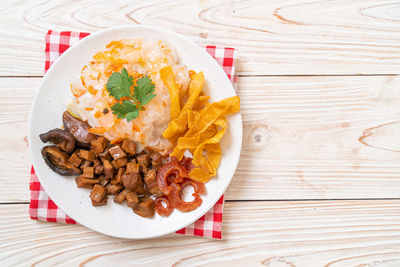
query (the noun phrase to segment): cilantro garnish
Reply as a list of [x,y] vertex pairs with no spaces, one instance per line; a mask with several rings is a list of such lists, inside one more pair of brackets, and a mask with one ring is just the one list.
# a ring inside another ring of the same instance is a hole
[[120,72],[114,72],[110,77],[106,85],[107,90],[111,96],[112,96],[118,101],[123,97],[129,97],[131,100],[123,100],[122,103],[118,102],[111,107],[113,114],[117,116],[117,118],[121,119],[125,118],[128,122],[138,117],[140,110],[144,110],[143,106],[150,102],[156,95],[154,93],[155,86],[150,77],[144,76],[136,80],[136,84],[134,87],[133,96],[130,89],[133,84],[133,77],[129,75],[125,68]]

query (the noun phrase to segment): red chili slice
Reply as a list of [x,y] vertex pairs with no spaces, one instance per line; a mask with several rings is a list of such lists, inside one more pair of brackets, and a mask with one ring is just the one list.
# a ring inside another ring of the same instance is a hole
[[[181,186],[174,183],[170,185],[173,188],[170,196],[173,202],[174,207],[183,212],[188,212],[196,209],[202,204],[202,200],[200,196],[200,194],[204,194],[205,192],[205,187],[203,183],[197,182],[190,179],[185,179],[181,185]],[[194,193],[192,194],[194,198],[195,199],[190,202],[186,202],[181,198],[182,196],[182,190],[187,186],[193,186],[194,190]]]
[[[168,217],[172,212],[174,208],[170,202],[168,197],[166,196],[160,196],[162,197],[157,197],[155,200],[155,208],[157,213],[161,216],[163,216]],[[161,204],[164,202],[166,206],[167,207],[165,207]]]
[[188,174],[186,169],[177,163],[176,159],[167,163],[160,168],[157,175],[157,179],[158,185],[162,193],[166,194],[164,195],[169,195],[172,189],[171,185],[170,187],[171,182],[175,183],[179,183],[182,182],[184,177],[188,177]]

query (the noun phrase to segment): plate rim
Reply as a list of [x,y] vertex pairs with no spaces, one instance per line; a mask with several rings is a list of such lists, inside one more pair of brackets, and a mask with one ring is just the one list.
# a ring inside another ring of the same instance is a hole
[[[207,57],[211,62],[225,73],[221,65],[217,63],[213,57],[208,52],[193,41],[183,35],[162,27],[146,25],[124,25],[120,26],[107,28],[93,33],[77,42],[66,50],[63,54],[59,56],[44,75],[34,96],[32,103],[29,117],[28,134],[28,140],[31,145],[32,144],[33,115],[33,111],[36,107],[39,94],[46,80],[51,74],[56,66],[61,62],[63,58],[72,53],[80,45],[85,42],[87,42],[99,35],[121,30],[127,30],[140,28],[163,32],[177,39],[182,39],[187,42],[202,54]],[[69,215],[68,216],[83,226],[99,233],[109,236],[125,239],[135,240],[148,239],[167,235],[173,233],[182,228],[184,228],[196,221],[214,207],[216,203],[226,191],[232,180],[236,171],[239,161],[241,153],[243,141],[243,122],[240,110],[236,115],[238,116],[238,126],[239,134],[237,156],[233,158],[235,162],[231,162],[234,170],[232,175],[225,184],[217,190],[215,199],[211,202],[210,209],[205,209],[205,211],[196,216],[193,216],[186,224],[173,227],[167,231],[162,231],[146,236],[135,237],[127,236],[123,236],[116,234],[112,234],[101,230],[96,227],[92,227],[84,223],[81,223],[80,219]],[[32,146],[29,146],[29,148],[32,164],[35,169],[35,173],[37,173],[35,166],[40,163],[37,161],[38,156],[34,154]],[[60,204],[56,202],[47,189],[46,182],[45,184],[38,174],[37,176],[42,186],[48,195],[61,210],[63,210]],[[225,74],[223,78],[229,80],[230,88],[234,95],[237,95],[232,83]]]

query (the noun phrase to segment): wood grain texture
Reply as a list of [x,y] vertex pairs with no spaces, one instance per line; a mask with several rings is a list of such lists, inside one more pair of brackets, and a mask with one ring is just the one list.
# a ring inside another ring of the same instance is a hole
[[[400,76],[339,77],[295,77],[240,77],[238,87],[238,93],[241,98],[241,110],[244,121],[244,136],[242,154],[236,174],[226,193],[226,197],[231,200],[312,199],[379,198],[400,198],[400,89]],[[0,150],[8,153],[0,153],[0,185],[3,189],[0,202],[28,201],[29,151],[25,140],[27,133],[28,115],[32,98],[41,78],[1,78],[2,85],[0,89],[0,131],[5,141],[1,143]]]
[[274,266],[288,267],[312,266],[398,266],[400,262],[400,201],[356,201],[290,202],[257,202],[227,203],[225,207],[223,232],[225,240],[221,241],[175,235],[171,235],[161,238],[133,241],[107,237],[78,225],[66,225],[31,221],[27,215],[27,205],[0,205],[0,260],[3,266],[29,265],[36,266],[95,266],[108,266],[113,262],[119,265],[140,266]]
[[127,24],[147,24],[163,26],[185,35],[199,44],[211,44],[236,47],[239,52],[238,73],[249,75],[328,74],[400,74],[400,2],[391,0],[323,1],[299,0],[271,1],[218,1],[210,0],[188,1],[184,0],[178,1],[112,1],[72,1],[66,0],[48,1],[2,0],[0,11],[0,75],[42,75],[44,63],[44,35],[48,29],[85,31],[92,32],[109,27]]

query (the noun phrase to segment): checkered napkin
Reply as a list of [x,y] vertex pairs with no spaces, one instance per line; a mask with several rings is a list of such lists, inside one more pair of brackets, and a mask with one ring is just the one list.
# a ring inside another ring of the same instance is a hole
[[[74,220],[67,215],[52,201],[44,190],[39,181],[32,165],[30,181],[31,199],[29,211],[31,219],[52,222],[60,222],[70,224],[77,224]],[[176,232],[176,233],[206,237],[218,239],[222,238],[221,232],[222,226],[222,216],[224,200],[224,196],[222,196],[213,207],[202,217],[192,224]],[[45,72],[49,69],[56,59],[72,45],[90,34],[89,33],[73,32],[68,31],[62,32],[57,32],[49,30],[45,37],[46,46],[45,51],[46,60],[45,63]],[[227,75],[234,85],[236,85],[236,76],[234,75],[235,69],[236,51],[232,48],[210,46],[206,46],[205,49],[223,68]]]

